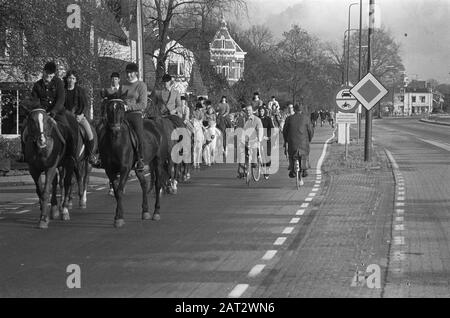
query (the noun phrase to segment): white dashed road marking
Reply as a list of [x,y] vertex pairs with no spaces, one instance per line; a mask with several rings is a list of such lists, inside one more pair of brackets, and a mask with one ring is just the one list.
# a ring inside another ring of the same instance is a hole
[[251,278],[253,278],[259,275],[263,271],[266,266],[267,265],[260,264],[258,265],[257,265],[249,272],[248,276]]
[[279,246],[283,245],[286,241],[287,238],[283,237],[281,237],[277,239],[274,244],[275,246]]
[[236,286],[229,295],[229,298],[238,298],[242,296],[248,288],[250,286],[247,284],[240,284]]
[[295,228],[293,227],[287,227],[283,232],[282,234],[288,235],[293,233],[293,232]]
[[268,251],[267,251],[265,255],[264,255],[262,259],[266,261],[272,260],[275,256],[277,253],[277,251],[275,250],[270,250]]

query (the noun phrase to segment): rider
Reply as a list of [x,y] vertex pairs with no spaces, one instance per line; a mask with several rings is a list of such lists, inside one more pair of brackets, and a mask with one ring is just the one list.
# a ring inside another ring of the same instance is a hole
[[[57,67],[56,63],[52,61],[45,64],[42,78],[34,84],[32,91],[33,109],[41,108],[47,111],[52,118],[56,121],[65,140],[66,144],[67,154],[75,158],[76,150],[76,136],[70,132],[72,131],[76,131],[78,125],[72,116],[67,116],[64,105],[65,101],[65,93],[63,81],[56,75],[57,71]],[[25,141],[27,133],[26,128],[23,134],[23,141]]]
[[283,129],[284,147],[286,152],[286,143],[288,144],[289,164],[289,178],[295,178],[296,176],[294,169],[294,159],[301,159],[301,165],[303,172],[303,177],[307,177],[307,158],[309,157],[310,147],[310,143],[313,137],[314,133],[309,116],[304,111],[302,114],[300,104],[294,105],[295,114],[287,118]]
[[143,112],[147,106],[147,88],[146,84],[138,79],[139,68],[136,63],[131,63],[126,66],[127,79],[126,83],[122,87],[122,91],[124,95],[123,99],[127,106],[126,119],[135,132],[138,140],[137,153],[138,160],[136,166],[137,171],[144,171],[143,148]]
[[263,101],[260,99],[259,92],[255,92],[253,98],[253,99],[251,103],[251,107],[252,105],[253,109],[258,109],[263,106]]
[[[249,156],[249,152],[250,148],[257,151],[252,153],[259,155],[259,148],[262,141],[264,137],[263,132],[263,126],[260,118],[254,115],[252,105],[245,106],[246,117],[243,129],[244,134],[245,138],[245,157]],[[239,172],[238,177],[242,178],[244,176]],[[242,166],[240,162],[238,172]],[[253,158],[249,158],[250,163]],[[240,157],[242,157],[242,153],[240,153]]]
[[180,109],[182,106],[181,96],[179,92],[175,88],[173,79],[171,75],[165,74],[162,79],[162,81],[164,84],[164,88],[161,90],[157,90],[154,92],[155,96],[155,104],[162,116],[166,116],[178,127],[183,127],[183,120],[177,116],[177,109]]
[[65,79],[65,107],[67,110],[75,115],[78,122],[85,130],[88,138],[88,145],[87,152],[89,156],[89,162],[92,164],[97,164],[97,159],[95,155],[95,145],[94,136],[92,131],[91,126],[86,117],[84,113],[88,106],[88,99],[85,91],[79,84],[78,74],[74,70],[67,72]]

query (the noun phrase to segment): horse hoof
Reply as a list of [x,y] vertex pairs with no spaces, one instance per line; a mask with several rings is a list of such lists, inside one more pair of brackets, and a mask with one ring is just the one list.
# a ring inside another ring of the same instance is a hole
[[47,221],[45,221],[41,220],[38,225],[38,229],[48,229],[49,222]]
[[80,209],[86,209],[87,207],[87,202],[80,202]]
[[108,195],[112,196],[113,198],[114,196],[114,190],[110,189],[112,190],[109,190]]
[[60,214],[58,206],[52,206],[51,209],[51,218],[52,220],[56,220],[60,218]]
[[70,217],[69,213],[63,213],[61,217],[61,220],[64,221],[70,221]]
[[125,223],[126,222],[122,219],[118,219],[120,220],[115,220],[114,227],[116,228],[120,228],[124,227]]
[[68,203],[68,209],[72,209],[73,207],[73,203],[74,202],[70,201]]
[[142,220],[146,221],[147,220],[151,220],[152,218],[150,213],[146,212],[147,213],[143,213],[142,216]]
[[161,218],[160,214],[154,214],[152,220],[155,221],[160,221],[161,219]]

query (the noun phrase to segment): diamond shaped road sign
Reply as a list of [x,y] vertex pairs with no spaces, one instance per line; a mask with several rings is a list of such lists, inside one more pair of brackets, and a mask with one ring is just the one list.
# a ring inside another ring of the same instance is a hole
[[369,73],[351,89],[350,92],[364,107],[368,110],[372,109],[389,91],[377,80],[373,74]]

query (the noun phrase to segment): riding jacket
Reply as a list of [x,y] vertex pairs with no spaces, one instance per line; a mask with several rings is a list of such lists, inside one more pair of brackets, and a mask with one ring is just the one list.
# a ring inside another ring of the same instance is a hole
[[65,110],[64,103],[65,105],[65,91],[63,81],[59,78],[55,76],[49,83],[45,83],[44,79],[41,79],[34,84],[32,91],[32,97],[35,102],[33,109],[42,108],[53,115],[60,114],[64,114]]

